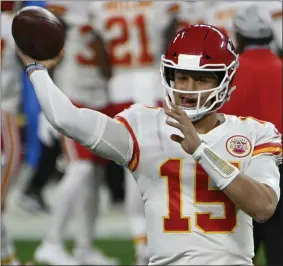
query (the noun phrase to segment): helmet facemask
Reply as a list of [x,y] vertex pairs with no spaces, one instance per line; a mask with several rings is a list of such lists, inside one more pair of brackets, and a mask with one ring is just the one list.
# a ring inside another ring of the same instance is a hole
[[[187,67],[183,67],[179,66],[170,60],[165,59],[162,55],[161,61],[161,65],[160,69],[163,86],[164,86],[165,100],[168,107],[171,108],[171,102],[175,103],[175,98],[174,93],[179,93],[183,95],[189,95],[193,97],[193,98],[197,97],[197,102],[196,107],[189,108],[191,107],[179,106],[184,110],[191,120],[193,122],[199,120],[208,114],[214,112],[220,108],[229,99],[230,95],[229,91],[230,89],[230,84],[238,65],[237,60],[233,61],[228,67],[224,64],[209,64],[202,66],[194,67],[196,66]],[[211,72],[216,76],[220,78],[218,86],[210,89],[203,90],[197,91],[193,91],[179,90],[175,88],[175,71],[179,69],[180,70]],[[208,94],[205,101],[202,105],[201,101],[203,96]]]

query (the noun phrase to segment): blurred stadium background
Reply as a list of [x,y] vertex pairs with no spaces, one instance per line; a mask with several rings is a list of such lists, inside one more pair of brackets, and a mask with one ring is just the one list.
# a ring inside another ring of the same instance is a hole
[[[131,238],[131,234],[124,208],[124,196],[123,177],[121,177],[122,186],[116,194],[109,187],[109,182],[104,182],[100,192],[101,199],[99,216],[96,230],[96,235],[99,240],[95,243],[107,254],[119,258],[123,264],[131,264],[134,260],[134,248]],[[15,178],[8,194],[5,214],[7,227],[11,237],[15,242],[15,244],[19,258],[23,261],[29,261],[33,259],[33,252],[45,234],[50,222],[50,214],[42,212],[30,212],[20,207],[22,189],[26,181]],[[233,16],[238,8],[241,8],[242,3],[235,1],[200,1],[188,3],[184,1],[163,1],[164,5],[168,5],[168,8],[176,11],[183,22],[188,24],[200,21],[203,21],[223,27],[230,33],[233,39],[233,33],[231,23]],[[260,1],[262,5],[269,9],[272,14],[274,20],[275,38],[273,45],[274,52],[282,56],[282,3],[279,1]],[[50,7],[50,10],[58,10],[64,12],[68,12],[68,7],[72,6],[72,1],[50,1],[21,1],[17,1],[17,9],[21,4],[28,5],[40,5]],[[44,190],[44,199],[51,207],[55,201],[54,194],[58,181],[62,177],[59,166],[53,177]],[[23,157],[27,152],[29,143],[25,142],[28,132],[24,130],[27,125],[28,127],[25,110],[22,106],[18,116],[18,123],[21,129],[23,150]],[[73,218],[66,235],[66,243],[68,247],[72,247],[72,236],[74,231],[80,230],[79,226]],[[265,265],[264,248],[262,248],[258,255],[258,261],[259,265]],[[32,96],[28,103],[35,106],[35,115],[38,115],[37,103],[32,101]],[[35,150],[35,154],[30,156],[39,156],[39,152]],[[76,3],[83,5],[83,1],[76,1]],[[244,5],[248,5],[247,0]],[[158,76],[158,66],[156,72]],[[23,96],[22,101],[25,100]]]

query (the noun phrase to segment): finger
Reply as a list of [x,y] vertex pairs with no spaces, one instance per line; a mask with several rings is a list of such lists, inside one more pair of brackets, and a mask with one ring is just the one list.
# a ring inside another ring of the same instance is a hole
[[65,52],[65,48],[62,48],[59,54],[59,58],[62,58],[63,57]]
[[65,52],[65,50],[63,47],[57,57],[52,60],[52,61],[56,61],[56,62],[60,61],[63,57]]
[[165,111],[168,116],[174,119],[180,123],[180,124],[189,126],[190,128],[192,125],[192,124],[188,116],[185,112],[186,111],[182,111],[185,113],[181,114],[175,113],[177,112],[173,110],[171,111]]
[[178,135],[174,134],[173,134],[170,136],[171,140],[172,140],[176,142],[181,143],[184,139],[184,138]]
[[15,48],[16,52],[20,55],[24,55],[23,54],[19,47],[17,46],[15,46]]
[[19,56],[24,59],[33,59],[31,58],[22,52],[18,46],[17,45],[15,49]]
[[24,61],[25,60],[25,56],[20,49],[16,46],[15,50],[17,55],[18,55],[21,60]]
[[168,109],[164,111],[166,112],[165,113],[170,117],[178,121],[179,121],[180,117],[180,115],[179,115],[173,110]]
[[40,64],[44,65],[47,69],[50,69],[56,66],[62,59],[64,55],[64,50],[65,52],[64,47],[55,58],[54,56],[54,58],[42,61],[40,61]]
[[186,112],[179,106],[175,105],[178,110],[174,112],[177,113],[179,117],[178,121],[183,124],[186,124],[192,126],[191,120],[190,119]]
[[178,114],[182,114],[184,112],[182,108],[174,103],[171,103],[171,105],[176,113]]
[[188,118],[188,120],[190,120],[188,116],[183,108],[175,104],[173,104],[175,112],[181,116],[186,117],[184,118]]
[[17,54],[25,66],[31,63],[37,61],[33,59],[27,55],[22,52],[19,47],[16,46],[15,50]]
[[166,121],[166,123],[170,126],[174,127],[178,129],[179,129],[182,133],[184,129],[184,126],[179,123],[178,123],[171,121]]

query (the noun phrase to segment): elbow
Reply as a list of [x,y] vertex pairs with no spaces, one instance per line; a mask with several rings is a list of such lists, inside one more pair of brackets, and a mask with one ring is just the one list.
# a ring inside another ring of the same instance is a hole
[[52,110],[52,112],[48,110],[43,110],[43,112],[46,116],[46,117],[54,128],[61,133],[65,135],[69,132],[72,132],[74,127],[76,124],[76,120],[80,119],[80,109],[74,106],[68,98],[65,98],[63,102],[62,100],[61,106],[56,108],[56,110]]
[[63,134],[67,133],[65,132],[70,132],[70,129],[73,125],[73,121],[67,116],[63,116],[65,117],[55,117],[52,122],[54,123],[51,123],[56,130]]
[[268,203],[261,206],[261,208],[257,209],[259,210],[255,212],[253,216],[254,220],[255,220],[260,223],[263,223],[267,221],[271,218],[275,211],[276,208],[277,207],[272,204]]

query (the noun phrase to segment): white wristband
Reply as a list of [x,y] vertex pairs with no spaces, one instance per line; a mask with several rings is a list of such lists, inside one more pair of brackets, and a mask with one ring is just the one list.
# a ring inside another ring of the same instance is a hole
[[233,181],[239,173],[240,172],[235,166],[228,162],[224,160],[211,150],[205,143],[201,143],[201,144],[192,156],[197,162],[198,160],[200,164],[207,173],[215,183],[218,188],[222,190],[223,189]]

